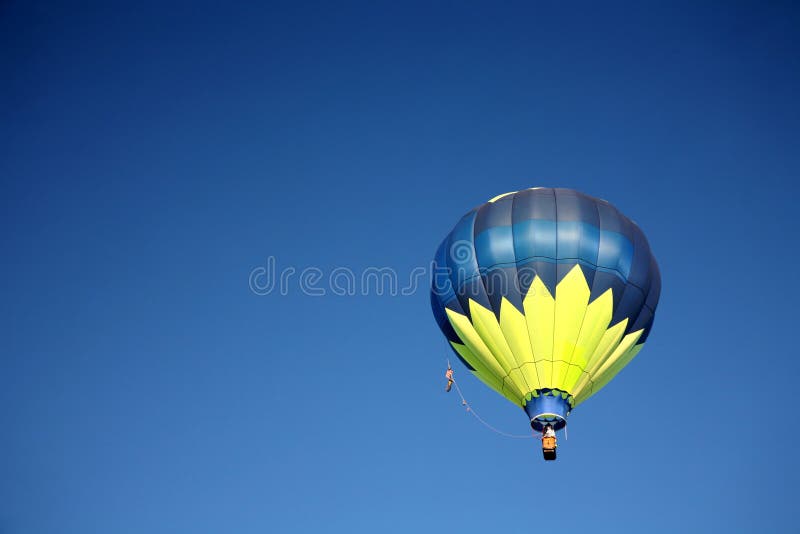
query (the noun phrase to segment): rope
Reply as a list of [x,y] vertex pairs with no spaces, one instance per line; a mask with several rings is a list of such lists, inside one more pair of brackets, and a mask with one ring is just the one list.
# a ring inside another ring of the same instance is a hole
[[[453,378],[451,378],[458,394],[461,399],[462,405],[466,407],[466,411],[472,415],[482,424],[490,430],[504,437],[516,439],[532,439],[534,435],[526,435],[510,434],[497,429],[481,418],[472,408],[463,395],[457,381]],[[448,362],[448,369],[449,367],[449,360]]]

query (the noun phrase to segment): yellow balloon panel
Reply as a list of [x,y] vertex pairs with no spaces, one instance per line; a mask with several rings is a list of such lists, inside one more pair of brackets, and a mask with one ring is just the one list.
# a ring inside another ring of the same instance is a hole
[[576,265],[557,286],[554,298],[537,275],[525,297],[520,311],[505,298],[501,300],[499,316],[474,300],[469,300],[470,318],[447,308],[447,317],[463,344],[452,345],[475,370],[477,376],[519,406],[539,389],[558,389],[572,396],[576,405],[595,393],[632,359],[642,346],[636,344],[644,330],[623,335],[629,321],[625,319],[614,325],[609,325],[613,315],[613,291],[609,289],[590,303],[590,289],[580,266]]

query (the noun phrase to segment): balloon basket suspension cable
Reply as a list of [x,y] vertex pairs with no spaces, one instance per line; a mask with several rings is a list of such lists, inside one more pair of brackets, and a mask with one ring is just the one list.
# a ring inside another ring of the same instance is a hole
[[[458,383],[450,373],[449,378],[452,382],[452,383],[461,400],[461,405],[465,407],[467,413],[471,414],[474,418],[491,431],[497,434],[508,438],[519,439],[532,439],[535,437],[531,434],[521,435],[504,432],[494,427],[479,416],[471,406],[464,396],[462,391]],[[449,359],[447,360],[448,370],[452,370]]]

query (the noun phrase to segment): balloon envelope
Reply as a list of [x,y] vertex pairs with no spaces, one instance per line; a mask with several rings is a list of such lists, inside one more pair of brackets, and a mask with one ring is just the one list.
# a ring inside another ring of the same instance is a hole
[[658,265],[640,228],[608,202],[568,189],[535,188],[501,195],[465,214],[437,249],[430,303],[438,324],[457,356],[478,378],[527,412],[533,428],[540,431],[547,423],[562,429],[570,410],[604,387],[641,349],[651,329],[661,287]]

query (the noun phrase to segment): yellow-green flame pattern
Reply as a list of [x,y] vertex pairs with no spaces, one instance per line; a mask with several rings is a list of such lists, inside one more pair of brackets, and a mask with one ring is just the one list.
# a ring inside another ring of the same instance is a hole
[[624,319],[611,326],[614,307],[612,288],[608,290],[589,303],[591,290],[578,264],[556,285],[554,297],[537,275],[523,301],[523,314],[503,297],[498,319],[494,312],[469,299],[469,311],[471,318],[450,309],[446,310],[447,316],[462,343],[451,342],[454,349],[472,366],[477,377],[512,402],[522,407],[541,389],[557,389],[568,393],[571,406],[576,406],[601,389],[639,352],[644,344],[636,344],[645,329],[625,334],[629,319]]

